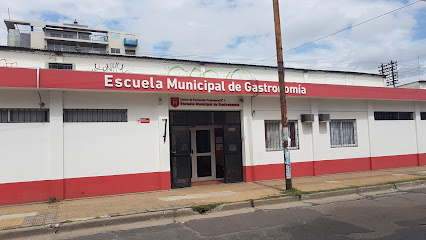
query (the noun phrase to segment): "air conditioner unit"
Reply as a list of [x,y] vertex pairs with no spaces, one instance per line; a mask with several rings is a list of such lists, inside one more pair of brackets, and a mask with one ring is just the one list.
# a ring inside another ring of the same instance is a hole
[[314,114],[301,114],[301,122],[304,123],[314,122]]
[[319,122],[329,122],[330,120],[330,114],[320,114],[318,115],[319,119]]

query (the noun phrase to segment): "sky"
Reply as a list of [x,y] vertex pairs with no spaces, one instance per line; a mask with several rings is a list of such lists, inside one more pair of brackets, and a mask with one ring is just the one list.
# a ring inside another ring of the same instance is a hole
[[[95,28],[134,32],[140,33],[140,55],[148,56],[220,62],[276,66],[276,52],[272,0],[106,0],[100,1],[84,0],[22,0],[8,1],[2,0],[0,7],[0,19],[9,19],[8,8],[12,20],[41,21],[56,24],[71,23],[76,19],[79,23]],[[280,0],[280,9],[285,67],[299,68],[377,73],[379,64],[397,61],[400,83],[422,80],[426,80],[426,0],[308,0],[298,1]],[[7,33],[4,23],[0,23],[0,45],[6,45]],[[410,3],[414,4],[360,25],[358,24],[404,6]],[[350,29],[301,47],[304,44],[334,33],[345,28]]]

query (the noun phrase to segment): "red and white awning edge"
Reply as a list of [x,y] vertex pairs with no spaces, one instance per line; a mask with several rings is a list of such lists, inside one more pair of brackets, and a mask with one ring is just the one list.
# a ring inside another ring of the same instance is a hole
[[[68,90],[126,91],[141,92],[174,93],[190,93],[221,94],[258,96],[279,96],[279,87],[278,82],[266,81],[225,79],[171,76],[115,73],[110,73],[40,69],[12,68],[0,67],[0,89],[5,88],[30,88]],[[286,92],[288,96],[305,97],[362,99],[417,100],[426,101],[426,90],[418,89],[392,88],[322,84],[302,83],[294,83],[286,82]]]

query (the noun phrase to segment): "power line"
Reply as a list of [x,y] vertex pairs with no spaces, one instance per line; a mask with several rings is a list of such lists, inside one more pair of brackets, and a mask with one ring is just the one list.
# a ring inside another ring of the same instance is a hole
[[[426,0],[418,0],[418,1],[405,5],[401,7],[385,13],[375,17],[369,19],[359,23],[353,25],[335,32],[325,36],[319,38],[309,42],[307,42],[301,45],[290,49],[283,52],[283,54],[287,53],[294,50],[311,44],[324,39],[332,36],[345,31],[361,25],[369,22],[397,11],[412,5],[416,4],[420,2],[426,2]],[[271,58],[276,57],[276,55],[269,57],[257,62],[259,62],[264,61]]]

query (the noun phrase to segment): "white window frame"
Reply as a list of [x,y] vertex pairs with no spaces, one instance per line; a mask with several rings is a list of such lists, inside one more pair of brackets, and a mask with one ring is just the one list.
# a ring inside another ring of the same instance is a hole
[[[270,152],[271,151],[281,151],[283,150],[282,141],[282,127],[281,120],[265,120],[264,122],[265,134],[265,147],[266,151]],[[295,139],[291,139],[291,142],[289,145],[288,149],[292,150],[296,150],[300,149],[299,142],[299,141],[298,120],[288,120],[289,124],[289,129],[290,127],[290,123],[294,123],[295,131]],[[268,133],[266,128],[266,124],[269,124],[277,124],[276,129],[276,130],[280,131],[272,136],[268,136]],[[291,144],[292,143],[295,143],[295,147],[291,147]],[[289,135],[290,133],[290,128],[289,130]],[[273,145],[275,146],[270,146]]]
[[[331,148],[351,147],[356,147],[358,146],[357,139],[357,127],[356,120],[354,119],[333,119],[335,120],[331,120],[329,125],[330,127],[330,144]],[[352,122],[353,124],[353,137],[354,143],[352,144],[344,144],[343,141],[343,123],[346,122]],[[333,136],[332,123],[338,123],[336,122],[340,123],[340,128],[338,129],[339,133],[339,138],[340,136],[339,143],[337,144],[333,144]]]

